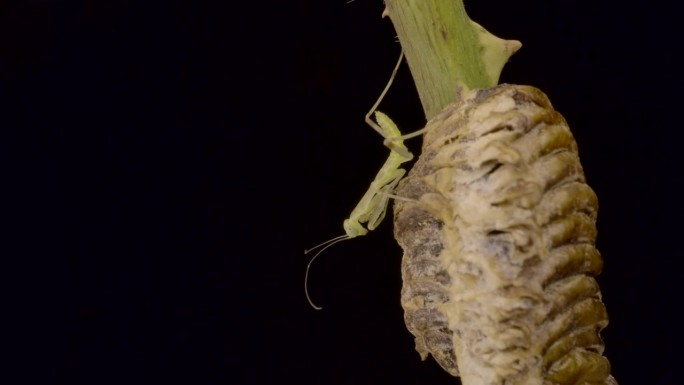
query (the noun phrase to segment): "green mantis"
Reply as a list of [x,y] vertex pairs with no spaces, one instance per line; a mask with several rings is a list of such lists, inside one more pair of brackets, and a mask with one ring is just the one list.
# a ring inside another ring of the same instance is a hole
[[[350,215],[343,223],[347,238],[352,238],[364,235],[370,230],[374,230],[384,218],[390,197],[396,186],[407,171],[398,167],[403,163],[412,160],[413,156],[404,145],[400,132],[395,123],[382,112],[376,111],[375,117],[391,149],[390,154],[368,189]],[[367,223],[367,228],[363,228],[363,223]]]
[[[309,250],[305,250],[305,254],[320,248],[307,265],[304,284],[306,297],[312,307],[317,310],[323,309],[314,304],[308,293],[308,274],[312,263],[325,249],[339,242],[364,235],[369,231],[374,230],[385,217],[390,197],[398,198],[391,194],[407,170],[400,168],[402,163],[412,160],[414,156],[405,146],[402,140],[420,135],[422,130],[403,136],[394,122],[382,112],[376,110],[389,88],[403,58],[403,52],[394,69],[389,82],[376,102],[366,115],[365,119],[368,124],[384,137],[384,145],[390,148],[390,154],[372,182],[369,188],[343,224],[345,234],[334,238],[320,244]],[[370,117],[374,112],[377,124]]]

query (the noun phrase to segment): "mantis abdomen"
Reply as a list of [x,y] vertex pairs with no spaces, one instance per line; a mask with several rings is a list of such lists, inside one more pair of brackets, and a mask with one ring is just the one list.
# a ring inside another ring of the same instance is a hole
[[585,180],[578,156],[576,143],[565,121],[540,90],[526,86],[501,85],[491,89],[472,91],[427,123],[422,155],[406,178],[399,185],[395,194],[411,199],[395,201],[395,236],[404,250],[402,273],[404,284],[401,300],[408,329],[415,336],[416,348],[424,359],[429,352],[451,375],[461,376],[463,385],[582,384],[614,384],[599,333],[607,324],[607,314],[595,279],[602,267],[602,259],[595,247],[597,198]]

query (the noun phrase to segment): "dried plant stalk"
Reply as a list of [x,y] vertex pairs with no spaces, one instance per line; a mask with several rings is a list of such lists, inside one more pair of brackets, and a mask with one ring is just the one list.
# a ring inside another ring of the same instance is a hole
[[406,178],[400,184],[396,193],[413,201],[396,200],[395,205],[395,237],[404,250],[402,269],[404,284],[401,300],[408,329],[415,337],[417,350],[424,360],[429,353],[452,375],[461,376],[463,385],[488,385],[615,384],[599,333],[608,323],[607,315],[595,277],[602,269],[602,259],[595,247],[597,198],[585,180],[578,156],[576,143],[565,121],[541,91],[529,86],[500,85],[489,89],[471,91],[428,122],[422,155]]

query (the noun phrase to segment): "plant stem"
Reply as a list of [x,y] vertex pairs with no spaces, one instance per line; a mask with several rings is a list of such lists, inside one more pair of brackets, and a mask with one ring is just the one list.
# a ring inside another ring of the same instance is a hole
[[521,43],[517,41],[508,41],[497,38],[469,19],[465,11],[462,0],[385,0],[386,8],[383,15],[389,16],[394,25],[417,87],[426,118],[430,119],[450,103],[456,101],[458,89],[488,88],[496,85],[503,66],[511,55],[520,48]]

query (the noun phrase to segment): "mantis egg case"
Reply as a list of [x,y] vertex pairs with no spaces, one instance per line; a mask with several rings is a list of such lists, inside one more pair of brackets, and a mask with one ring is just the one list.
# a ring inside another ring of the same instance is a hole
[[518,384],[615,384],[599,333],[609,322],[595,277],[602,269],[602,259],[595,247],[598,202],[595,193],[586,183],[574,139],[564,118],[553,109],[547,97],[534,87],[503,84],[490,89],[471,91],[458,103],[448,106],[427,124],[422,156],[397,188],[396,194],[412,200],[396,200],[394,209],[395,237],[404,250],[402,265],[403,288],[401,297],[407,328],[415,337],[416,349],[424,360],[430,353],[449,374],[461,377],[463,385]]

